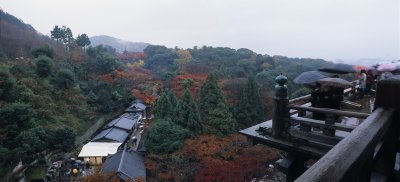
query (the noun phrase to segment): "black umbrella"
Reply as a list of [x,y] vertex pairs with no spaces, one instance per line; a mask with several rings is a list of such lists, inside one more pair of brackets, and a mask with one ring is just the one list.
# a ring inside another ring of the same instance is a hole
[[293,81],[294,83],[307,85],[310,86],[315,86],[315,82],[320,79],[327,78],[328,76],[323,74],[322,72],[316,71],[306,71],[308,72],[304,72],[297,76]]
[[352,87],[353,85],[352,83],[346,80],[339,78],[325,78],[321,79],[315,82],[319,83],[324,86],[336,87],[343,88]]
[[351,65],[340,63],[335,63],[331,65],[317,70],[329,73],[344,74],[350,73],[354,73],[356,71],[353,69],[353,65]]

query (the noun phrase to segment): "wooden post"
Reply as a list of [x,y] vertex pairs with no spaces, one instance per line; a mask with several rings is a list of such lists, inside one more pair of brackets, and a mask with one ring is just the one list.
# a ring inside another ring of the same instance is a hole
[[379,107],[390,108],[392,108],[398,111],[400,110],[400,96],[399,92],[400,88],[400,80],[382,80],[377,83],[376,100],[375,98],[374,110]]
[[377,83],[377,89],[375,102],[374,106],[374,110],[379,107],[388,108],[394,108],[396,113],[392,120],[392,124],[389,130],[386,134],[384,141],[382,144],[381,149],[376,156],[376,163],[374,167],[374,170],[386,176],[389,181],[392,180],[392,176],[394,171],[394,167],[396,159],[396,153],[398,149],[398,144],[400,120],[399,116],[400,110],[400,96],[398,93],[400,89],[400,80],[382,80]]
[[288,106],[289,100],[287,95],[288,95],[287,87],[288,86],[284,85],[287,81],[287,77],[286,77],[281,74],[277,76],[275,80],[277,84],[275,87],[275,98],[274,96],[275,104],[275,108],[274,115],[272,123],[272,136],[275,138],[281,137],[283,132],[288,129],[289,125],[289,119],[288,121],[289,115],[289,110],[287,106]]
[[293,153],[288,153],[286,157],[284,158],[283,159],[281,163],[279,163],[278,168],[281,171],[286,175],[286,180],[287,182],[291,182],[293,181],[306,171],[305,162],[309,159],[306,157],[301,155],[297,155]]
[[393,120],[391,125],[387,133],[382,144],[381,148],[376,155],[375,161],[374,170],[375,171],[382,175],[386,176],[388,181],[394,180],[393,178],[395,162],[396,160],[396,154],[398,150],[398,146],[399,126],[399,117],[398,112],[397,112],[394,117],[390,118]]
[[[327,124],[331,125],[335,124],[336,120],[335,115],[330,114],[326,114],[326,119],[325,124]],[[323,134],[329,136],[335,136],[335,130],[333,129],[323,129]]]
[[[301,124],[300,122],[300,130],[306,132],[311,132],[311,126],[309,125]],[[302,110],[299,110],[298,115],[298,117],[305,117],[306,115],[306,111]]]

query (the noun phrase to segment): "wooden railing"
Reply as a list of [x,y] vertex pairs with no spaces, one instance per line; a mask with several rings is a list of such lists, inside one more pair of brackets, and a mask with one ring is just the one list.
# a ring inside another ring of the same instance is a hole
[[[289,121],[293,126],[293,123],[297,123],[301,126],[299,128],[291,127],[289,133],[293,136],[310,141],[311,142],[316,142],[328,145],[332,147],[340,141],[344,137],[336,136],[335,135],[336,130],[350,132],[356,127],[352,126],[346,125],[339,123],[340,119],[340,116],[344,116],[363,119],[367,118],[370,114],[355,112],[338,110],[334,109],[322,108],[309,107],[293,105],[289,105],[287,108],[299,111],[299,117],[293,116],[289,117]],[[326,118],[324,121],[322,120],[311,119],[304,116],[306,111],[317,113],[325,114]],[[312,128],[316,128],[318,130],[323,130],[322,134],[319,132],[313,132]]]
[[[289,104],[300,104],[298,103],[303,104],[309,102],[310,98],[311,98],[311,94],[309,94],[289,100]],[[356,85],[356,82],[358,81],[352,81],[352,83],[356,86],[349,88],[345,89],[344,92],[344,96],[348,97],[352,95],[356,92],[356,89],[360,86]]]
[[[370,115],[366,113],[352,112],[326,108],[321,108],[311,107],[311,103],[308,101],[312,98],[310,94],[287,101],[285,97],[279,97],[283,95],[287,95],[287,90],[283,89],[285,86],[281,83],[281,90],[277,89],[277,95],[275,98],[277,108],[275,111],[275,116],[274,118],[276,127],[272,126],[272,132],[275,133],[275,137],[281,136],[282,133],[289,133],[291,136],[320,144],[324,146],[332,147],[340,141],[344,137],[336,136],[335,135],[336,130],[350,132],[354,129],[354,127],[341,124],[339,124],[341,115],[343,116],[365,119]],[[308,112],[323,114],[326,119],[322,120],[311,119],[305,114]],[[350,96],[355,94],[355,89],[359,86],[357,85],[351,88],[345,89],[343,95]],[[300,127],[283,127],[286,126],[293,126],[297,124]],[[314,127],[316,131],[312,130]]]
[[[387,80],[379,82],[376,96],[375,111],[369,116],[347,136],[337,144],[328,152],[297,179],[294,181],[305,181],[309,182],[316,181],[369,181],[373,180],[384,181],[390,181],[397,180],[393,178],[394,166],[396,158],[396,153],[398,148],[399,128],[399,123],[400,97],[398,93],[400,90],[400,81]],[[338,126],[333,129],[338,129]],[[352,115],[354,113],[347,113]]]
[[[311,104],[306,102],[310,99],[309,95],[289,100],[287,96],[286,77],[281,75],[276,78],[275,95],[275,107],[273,119],[240,131],[240,133],[248,137],[254,144],[261,143],[286,152],[278,167],[286,176],[286,181],[369,181],[373,179],[396,180],[393,176],[394,165],[398,146],[400,123],[399,113],[400,109],[400,80],[395,81],[385,80],[378,83],[375,99],[374,110],[371,114],[324,108],[309,107]],[[338,123],[339,116],[344,116],[365,119],[358,127]],[[356,86],[344,91],[345,98],[355,94]],[[310,159],[319,160],[307,170],[305,167],[305,162]],[[313,117],[316,118],[324,118],[323,120],[311,119],[310,114],[318,113],[323,114],[327,117]]]
[[[389,168],[394,169],[394,158],[393,151],[389,150],[394,148],[386,145],[391,145],[396,143],[397,138],[390,138],[398,129],[397,122],[393,122],[394,116],[394,110],[390,109],[386,110],[382,108],[378,108],[365,120],[346,137],[342,140],[295,181],[305,181],[309,182],[316,181],[369,181],[373,168],[379,163],[390,166]],[[392,173],[386,169],[386,173]],[[382,155],[390,153],[392,155]],[[391,162],[391,166],[387,164]]]

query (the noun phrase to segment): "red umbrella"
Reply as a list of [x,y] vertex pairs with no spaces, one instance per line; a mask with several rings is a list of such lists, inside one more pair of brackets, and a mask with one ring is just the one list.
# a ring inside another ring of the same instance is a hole
[[352,68],[356,71],[366,70],[369,68],[366,66],[361,65],[352,66],[354,67]]

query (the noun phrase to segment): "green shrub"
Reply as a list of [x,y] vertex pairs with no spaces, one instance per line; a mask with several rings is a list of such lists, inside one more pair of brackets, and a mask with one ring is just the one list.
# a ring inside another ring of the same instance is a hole
[[53,60],[48,57],[44,56],[41,56],[36,59],[36,72],[38,76],[42,77],[46,77],[50,75],[52,71],[53,61]]

